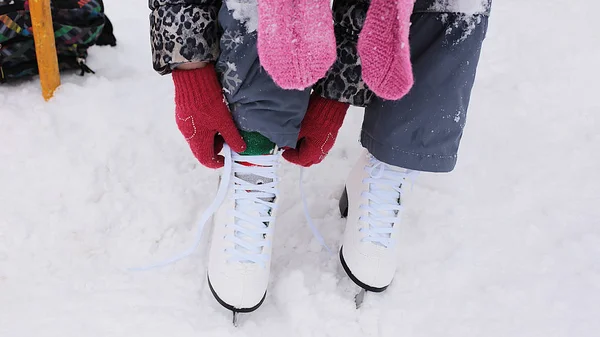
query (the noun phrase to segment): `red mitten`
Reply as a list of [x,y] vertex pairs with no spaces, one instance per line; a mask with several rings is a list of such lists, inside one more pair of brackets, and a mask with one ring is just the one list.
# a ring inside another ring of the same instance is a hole
[[283,157],[290,162],[301,166],[308,167],[321,162],[332,148],[335,142],[339,130],[342,125],[345,115],[350,105],[333,100],[324,98],[318,95],[313,95],[310,100],[307,112],[301,126],[298,145],[296,149],[288,149],[283,152]]
[[175,86],[176,120],[179,129],[187,141],[195,157],[205,166],[211,168],[221,168],[224,164],[224,157],[217,154],[222,150],[225,141],[232,150],[239,153],[245,151],[246,145],[236,126],[226,103],[213,65],[209,64],[203,68],[191,70],[174,70],[172,76]]

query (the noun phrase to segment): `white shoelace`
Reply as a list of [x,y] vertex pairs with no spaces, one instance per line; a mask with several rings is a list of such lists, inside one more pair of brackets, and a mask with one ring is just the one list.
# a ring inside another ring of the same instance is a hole
[[[158,263],[143,267],[130,268],[129,271],[146,271],[164,267],[173,264],[190,256],[194,253],[201,244],[203,231],[205,226],[209,220],[222,204],[226,197],[232,178],[237,181],[238,178],[234,176],[234,169],[245,173],[247,169],[238,163],[234,163],[234,157],[237,159],[239,155],[235,154],[226,143],[223,150],[225,160],[223,173],[215,199],[202,215],[196,229],[195,238],[192,244],[188,249],[173,257]],[[250,227],[241,225],[238,223],[234,225],[237,233],[233,239],[242,244],[236,245],[235,253],[235,259],[243,259],[246,261],[265,261],[260,258],[245,256],[248,252],[257,252],[263,246],[256,246],[251,243],[246,243],[244,238],[257,238],[264,230],[259,229],[251,230]],[[244,205],[243,209],[250,210],[246,206],[255,199],[260,201],[256,209],[260,215],[261,210],[265,210],[268,203],[258,198],[271,198],[278,195],[277,190],[267,190],[272,184],[270,183],[260,188],[256,185],[252,185],[251,189],[258,191],[255,195],[248,192],[246,194],[240,193],[238,198]],[[265,166],[270,163],[277,163],[277,155],[270,156],[260,156],[265,158],[256,160],[257,164]],[[275,172],[274,168],[263,167],[265,168],[254,167],[252,171],[256,173],[255,169],[261,169],[261,175],[267,173],[268,170],[273,170],[273,174],[268,176],[275,176]],[[242,214],[242,220],[250,220],[250,223],[257,224],[257,220],[251,215],[246,215]],[[247,156],[244,156],[242,160],[248,162]],[[259,223],[263,217],[258,217]],[[265,227],[262,221],[260,226]],[[253,242],[258,244],[259,240]]]
[[[226,199],[229,186],[233,179],[235,191],[234,196],[238,209],[232,211],[237,223],[226,225],[233,226],[235,234],[225,238],[236,244],[234,248],[227,252],[231,254],[230,261],[235,261],[251,263],[259,263],[265,268],[268,257],[261,254],[264,248],[271,244],[265,239],[265,235],[272,234],[272,227],[266,225],[274,220],[269,212],[277,207],[274,201],[278,196],[276,170],[279,166],[278,159],[279,155],[243,156],[234,153],[226,143],[223,150],[225,160],[223,173],[216,197],[203,214],[197,226],[194,240],[192,245],[180,254],[158,263],[144,267],[130,268],[131,271],[146,271],[171,265],[192,255],[201,244],[203,231],[206,224]],[[327,245],[312,220],[309,214],[302,181],[303,173],[301,168],[299,184],[301,191],[304,213],[309,226],[316,239],[331,255],[331,250]],[[263,177],[271,182],[260,184],[252,184],[236,176],[240,174],[252,174]],[[245,162],[255,166],[244,165],[239,162]]]
[[[233,164],[231,174],[234,191],[233,197],[236,205],[235,209],[231,211],[235,219],[233,224],[225,224],[229,227],[233,227],[234,234],[224,238],[235,244],[234,248],[226,251],[231,256],[229,260],[233,262],[254,263],[266,267],[269,257],[264,253],[264,249],[270,247],[271,243],[267,238],[272,236],[273,227],[268,225],[276,219],[271,215],[276,208],[275,200],[278,196],[277,184],[278,180],[276,171],[279,166],[279,154],[251,156],[232,153]],[[251,175],[259,178],[255,183],[239,178],[243,175]]]
[[359,220],[367,224],[366,228],[359,230],[367,236],[362,239],[363,242],[370,242],[388,248],[394,246],[394,241],[391,236],[394,230],[394,223],[396,223],[401,215],[403,208],[400,201],[403,187],[407,181],[411,182],[418,173],[417,171],[405,170],[386,164],[370,156],[370,164],[364,168],[370,175],[363,181],[369,184],[369,191],[363,192],[363,196],[368,199],[368,204],[361,205],[360,208],[367,211],[368,215],[360,218]]

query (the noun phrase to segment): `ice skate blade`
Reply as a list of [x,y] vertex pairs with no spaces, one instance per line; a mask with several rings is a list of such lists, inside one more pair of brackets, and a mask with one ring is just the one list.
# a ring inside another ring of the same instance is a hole
[[364,302],[365,296],[368,290],[362,289],[361,290],[355,297],[355,299],[356,309],[360,309]]

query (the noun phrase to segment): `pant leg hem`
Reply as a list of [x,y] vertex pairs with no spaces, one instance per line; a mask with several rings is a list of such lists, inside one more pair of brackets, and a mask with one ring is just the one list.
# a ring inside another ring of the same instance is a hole
[[385,163],[407,169],[426,172],[441,173],[451,172],[455,168],[457,160],[457,155],[441,155],[417,153],[400,149],[396,147],[387,145],[379,142],[363,130],[361,133],[361,144],[377,159]]

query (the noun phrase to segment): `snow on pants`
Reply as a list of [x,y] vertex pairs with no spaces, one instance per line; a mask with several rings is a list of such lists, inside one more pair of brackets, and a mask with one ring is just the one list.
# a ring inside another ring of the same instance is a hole
[[[366,104],[361,136],[361,144],[379,160],[397,166],[415,170],[433,172],[451,172],[456,164],[459,145],[465,124],[467,110],[474,81],[481,48],[487,30],[488,16],[483,15],[467,16],[462,14],[426,12],[413,14],[410,38],[415,83],[408,95],[397,101],[387,101],[374,97]],[[221,41],[221,54],[217,65],[235,121],[241,130],[259,132],[281,147],[295,147],[301,122],[305,114],[310,94],[310,89],[302,91],[286,90],[279,88],[259,64],[256,42],[256,32],[247,33],[246,24],[233,18],[233,14],[224,5],[218,17],[224,32]]]

